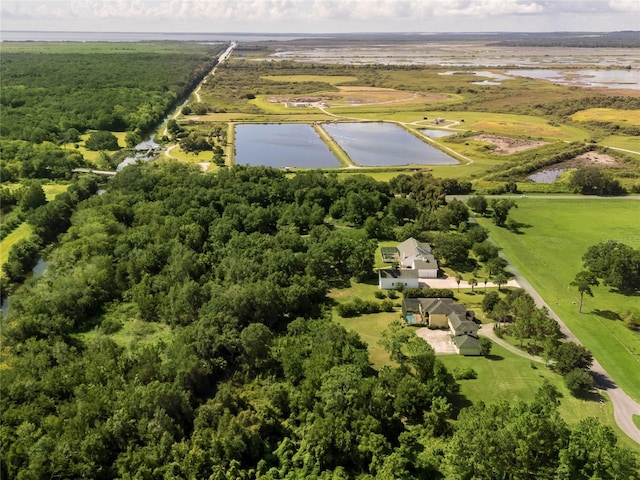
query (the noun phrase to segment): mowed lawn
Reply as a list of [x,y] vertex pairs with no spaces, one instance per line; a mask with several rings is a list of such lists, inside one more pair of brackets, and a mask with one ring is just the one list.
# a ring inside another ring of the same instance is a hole
[[[639,452],[640,447],[620,431],[615,422],[612,405],[606,395],[595,395],[588,400],[576,399],[568,391],[561,376],[553,372],[542,364],[536,363],[508,351],[494,343],[490,358],[453,355],[439,355],[438,357],[451,373],[457,368],[473,368],[479,377],[472,380],[459,380],[463,401],[458,407],[464,407],[466,402],[476,403],[480,401],[492,403],[504,400],[511,402],[518,401],[531,402],[540,386],[547,380],[562,393],[560,411],[566,422],[573,424],[586,417],[595,416],[615,430],[622,444]],[[334,309],[333,321],[341,325],[347,330],[356,332],[364,342],[368,344],[369,357],[374,368],[379,369],[385,365],[398,365],[390,361],[388,352],[379,344],[382,333],[392,321],[400,319],[402,309],[397,306],[394,312],[363,315],[352,318],[341,318]],[[354,283],[350,289],[333,289],[328,295],[337,302],[345,302],[357,296],[364,300],[381,301],[373,296],[378,287],[373,284],[362,284]],[[482,297],[477,298],[468,296],[461,292],[458,296],[460,300],[482,317],[478,303]],[[402,298],[392,300],[399,305]]]
[[587,417],[597,417],[601,422],[610,426],[616,431],[621,445],[640,453],[640,446],[624,434],[617,426],[613,413],[613,407],[608,397],[600,392],[586,400],[574,398],[565,386],[561,376],[553,372],[542,364],[536,363],[512,353],[494,343],[490,357],[467,357],[456,355],[443,355],[437,356],[451,373],[457,368],[473,368],[478,378],[469,380],[457,380],[461,387],[461,394],[468,400],[474,403],[481,401],[488,403],[494,403],[502,401],[513,402],[520,401],[531,402],[537,391],[545,381],[556,387],[561,394],[559,411],[567,423],[574,424]]
[[480,219],[480,223],[490,229],[490,234],[513,264],[528,280],[577,337],[594,355],[621,388],[637,401],[640,401],[640,333],[629,330],[615,317],[629,311],[640,316],[640,296],[625,296],[612,292],[609,287],[601,286],[594,288],[594,298],[585,296],[583,314],[578,313],[579,293],[570,284],[576,274],[583,269],[582,257],[589,246],[608,240],[617,240],[636,249],[640,247],[640,201],[617,199],[581,199],[559,200],[527,198],[518,200],[518,208],[511,211],[510,217],[524,225],[518,234],[496,227],[487,219]]

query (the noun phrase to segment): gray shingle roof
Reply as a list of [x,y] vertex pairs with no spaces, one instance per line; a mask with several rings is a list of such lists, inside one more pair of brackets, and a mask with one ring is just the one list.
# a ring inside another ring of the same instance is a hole
[[380,269],[379,274],[380,278],[410,279],[418,279],[418,271],[411,269]]

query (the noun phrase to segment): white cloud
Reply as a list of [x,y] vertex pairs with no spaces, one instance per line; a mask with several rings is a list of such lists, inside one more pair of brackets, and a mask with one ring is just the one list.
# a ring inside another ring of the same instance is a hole
[[[599,30],[598,14],[607,15],[612,26],[619,20],[620,29],[637,29],[638,21],[636,12],[640,11],[640,0],[2,0],[3,29],[51,29],[62,26],[75,30],[94,29],[181,31],[191,28],[205,28],[217,31],[280,31],[284,32],[327,31],[373,31],[378,30],[415,31],[472,30],[481,24],[483,30],[496,26],[516,31],[547,23],[555,23],[563,16],[579,16],[586,29]],[[518,20],[524,17],[535,19],[537,23]],[[474,22],[475,18],[482,19],[481,23]]]
[[[640,3],[638,0],[609,0],[608,5],[611,9],[611,10],[623,12],[640,12]],[[636,15],[637,24],[640,25],[640,13]]]

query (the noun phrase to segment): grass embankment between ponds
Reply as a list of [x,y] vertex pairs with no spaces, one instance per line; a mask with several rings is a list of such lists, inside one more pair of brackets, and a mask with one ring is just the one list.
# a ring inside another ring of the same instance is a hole
[[506,256],[527,279],[576,336],[593,354],[617,384],[636,401],[640,401],[640,334],[627,328],[621,318],[628,311],[640,315],[640,304],[637,296],[622,295],[603,285],[593,288],[594,298],[586,296],[582,313],[578,312],[579,295],[576,289],[569,285],[577,273],[584,270],[582,257],[590,246],[610,239],[619,241],[637,249],[640,244],[640,231],[637,227],[640,216],[640,202],[636,200],[612,199],[575,199],[565,200],[518,199],[518,208],[511,211],[510,217],[521,225],[519,234],[495,226],[487,219],[479,219],[480,223],[490,230],[490,235],[503,250]]

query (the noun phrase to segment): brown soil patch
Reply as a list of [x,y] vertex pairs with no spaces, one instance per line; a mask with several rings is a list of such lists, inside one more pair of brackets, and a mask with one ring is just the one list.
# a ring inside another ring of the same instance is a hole
[[609,155],[600,153],[596,151],[590,151],[563,162],[553,165],[553,168],[564,168],[568,169],[572,168],[591,167],[599,167],[603,168],[610,167],[615,167],[622,168],[627,167],[627,165],[617,160],[613,157]]
[[500,154],[511,154],[539,147],[548,143],[549,142],[531,140],[495,135],[487,135],[483,134],[472,137],[472,139],[485,142],[495,146],[494,152]]
[[448,95],[419,93],[400,91],[390,88],[384,88],[360,86],[338,86],[339,92],[321,92],[316,94],[335,106],[348,105],[379,105],[401,103],[420,103],[441,102],[449,99]]

